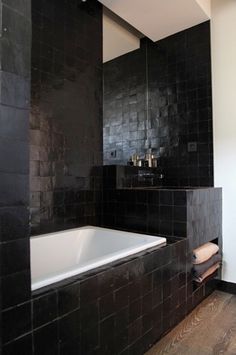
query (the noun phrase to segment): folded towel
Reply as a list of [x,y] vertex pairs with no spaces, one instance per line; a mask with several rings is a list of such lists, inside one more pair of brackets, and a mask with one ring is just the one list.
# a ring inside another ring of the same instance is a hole
[[220,262],[217,263],[212,266],[204,273],[200,276],[199,277],[195,277],[194,280],[195,281],[199,283],[201,283],[207,278],[211,275],[215,273],[216,270],[220,268]]
[[209,259],[207,261],[200,264],[195,264],[193,267],[193,275],[196,277],[198,277],[203,274],[212,266],[218,262],[221,262],[222,258],[220,254],[218,253],[214,255]]
[[193,264],[199,264],[204,262],[211,258],[211,257],[219,251],[219,246],[213,243],[209,242],[205,244],[194,250],[193,251]]

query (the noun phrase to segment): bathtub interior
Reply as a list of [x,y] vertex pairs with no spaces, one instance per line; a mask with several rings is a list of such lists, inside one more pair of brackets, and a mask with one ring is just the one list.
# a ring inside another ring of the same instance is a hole
[[166,244],[166,238],[119,231],[95,227],[87,226],[67,231],[44,235],[31,238],[30,246],[31,248],[31,268],[32,290],[33,290],[81,273],[136,253],[151,247],[158,246],[162,246]]

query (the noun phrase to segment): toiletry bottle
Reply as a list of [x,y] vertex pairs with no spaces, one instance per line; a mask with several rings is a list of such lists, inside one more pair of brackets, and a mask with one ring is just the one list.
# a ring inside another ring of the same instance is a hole
[[133,161],[133,166],[136,166],[136,154],[133,154],[131,157],[132,163]]
[[152,166],[153,168],[157,168],[157,159],[153,154],[152,159]]
[[151,167],[152,167],[152,155],[150,152],[148,155],[148,166]]

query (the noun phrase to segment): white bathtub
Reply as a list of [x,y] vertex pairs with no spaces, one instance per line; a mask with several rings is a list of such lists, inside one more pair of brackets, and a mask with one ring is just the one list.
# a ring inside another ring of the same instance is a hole
[[159,245],[165,245],[166,238],[126,232],[89,226],[80,228],[33,237],[30,238],[31,258],[31,288],[34,290],[82,273],[144,250]]

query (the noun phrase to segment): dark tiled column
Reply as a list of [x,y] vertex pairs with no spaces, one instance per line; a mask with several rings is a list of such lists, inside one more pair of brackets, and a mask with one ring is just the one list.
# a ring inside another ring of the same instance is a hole
[[31,0],[1,0],[0,5],[1,18],[0,39],[0,133],[0,223],[1,279],[1,315],[4,325],[0,331],[3,344],[26,333],[31,328],[30,301],[29,303],[30,293],[29,238],[29,210],[28,206],[29,182],[28,124],[29,118],[30,86],[30,58],[31,36]]
[[97,1],[88,1],[84,2],[80,0],[56,1],[32,0],[32,27],[31,104],[30,127],[30,191],[31,231],[32,235],[41,234],[91,224],[97,224],[101,189],[101,177],[98,167],[102,165],[102,5]]

